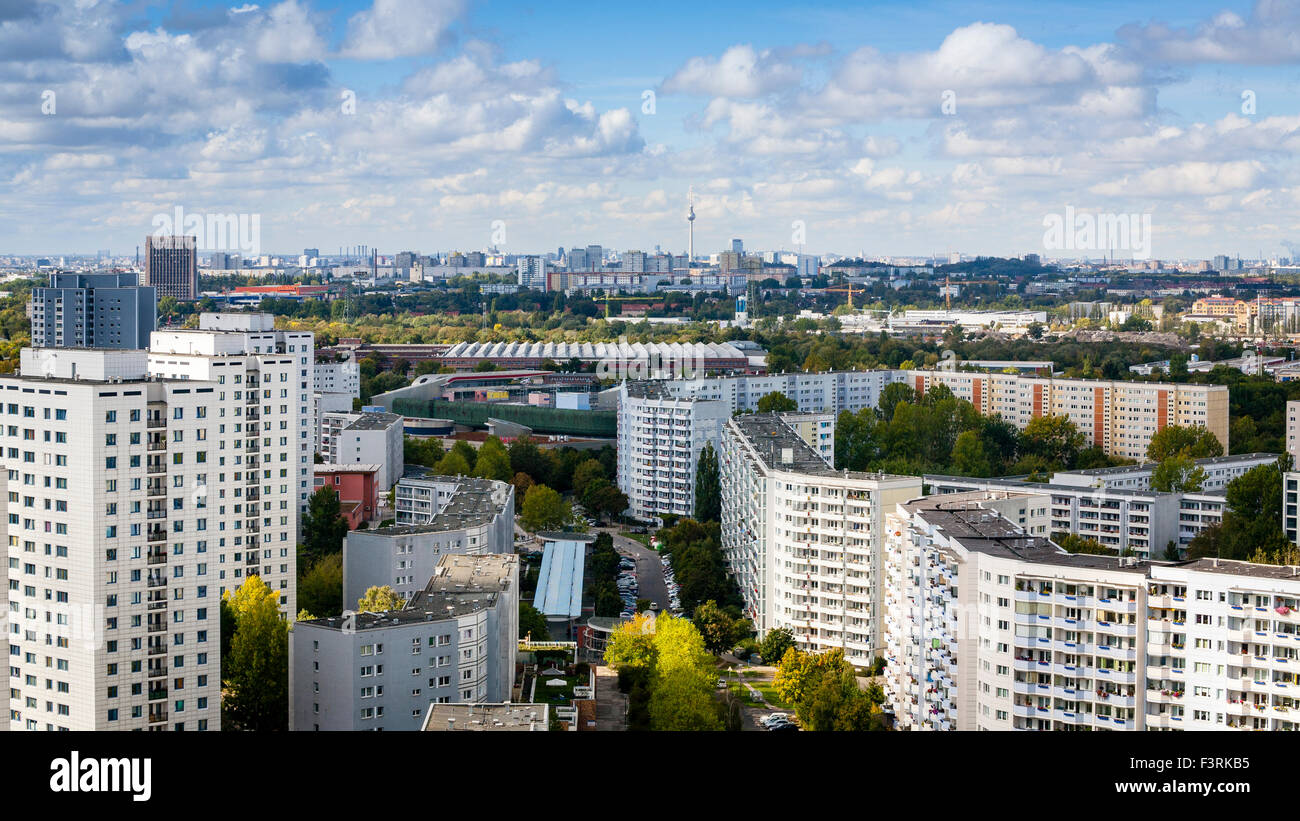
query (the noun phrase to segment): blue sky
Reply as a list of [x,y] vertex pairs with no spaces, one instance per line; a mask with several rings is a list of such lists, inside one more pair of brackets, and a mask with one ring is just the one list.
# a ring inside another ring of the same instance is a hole
[[252,214],[261,219],[260,249],[272,253],[366,243],[387,252],[486,248],[501,225],[508,253],[593,243],[616,249],[684,248],[686,187],[696,188],[696,251],[719,251],[736,235],[750,248],[795,250],[801,225],[805,252],[845,254],[1044,253],[1044,219],[1064,211],[1151,215],[1155,257],[1186,258],[1232,253],[1292,256],[1287,242],[1300,242],[1296,150],[1300,145],[1300,12],[1295,2],[1065,3],[687,3],[511,2],[507,0],[384,0],[168,3],[0,0],[0,253],[129,251],[154,229],[158,214]]

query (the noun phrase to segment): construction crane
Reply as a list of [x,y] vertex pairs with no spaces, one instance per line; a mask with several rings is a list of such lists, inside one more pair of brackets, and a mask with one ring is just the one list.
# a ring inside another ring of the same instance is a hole
[[827,288],[822,290],[829,293],[848,293],[847,303],[850,310],[854,309],[853,300],[854,293],[863,294],[868,290],[864,287],[855,289],[851,283],[845,287],[839,288]]
[[[945,300],[946,310],[951,311],[951,280],[949,275],[945,275]],[[979,284],[1001,284],[1000,280],[959,280],[958,285]]]

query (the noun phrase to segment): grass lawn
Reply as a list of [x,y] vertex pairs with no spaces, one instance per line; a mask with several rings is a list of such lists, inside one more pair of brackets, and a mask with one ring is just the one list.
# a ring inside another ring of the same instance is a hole
[[[776,710],[791,711],[791,707],[783,702],[769,683],[759,683],[751,682],[752,687],[763,695],[764,699]],[[728,688],[743,703],[759,709],[764,709],[761,702],[753,700],[749,690],[741,683],[731,678],[728,684]]]
[[639,542],[649,548],[650,534],[641,534],[626,532],[624,532],[619,535]]
[[[567,705],[573,702],[573,686],[585,684],[581,676],[548,676],[539,674],[534,697],[536,702],[557,705]],[[562,687],[547,686],[545,682],[552,679],[563,679],[567,683]]]

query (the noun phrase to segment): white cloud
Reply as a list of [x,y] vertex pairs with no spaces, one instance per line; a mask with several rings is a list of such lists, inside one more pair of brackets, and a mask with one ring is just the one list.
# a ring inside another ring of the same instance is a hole
[[450,27],[464,12],[464,0],[374,0],[373,8],[356,14],[349,20],[347,37],[341,52],[341,56],[360,59],[379,60],[436,53],[447,41]]

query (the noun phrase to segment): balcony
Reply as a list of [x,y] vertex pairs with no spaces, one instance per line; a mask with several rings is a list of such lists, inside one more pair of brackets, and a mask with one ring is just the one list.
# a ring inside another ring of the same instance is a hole
[[147,587],[151,588],[164,587],[168,584],[166,576],[157,575],[159,576],[147,576]]
[[147,561],[148,565],[157,565],[166,563],[167,559],[167,553],[164,551],[150,551],[147,555]]
[[166,417],[150,417],[146,423],[146,429],[166,429],[167,423]]
[[167,531],[163,529],[152,529],[147,532],[147,541],[151,543],[167,541]]
[[146,471],[147,475],[157,475],[166,474],[167,470],[167,466],[165,462],[159,461],[149,461],[147,464]]
[[151,665],[147,669],[147,679],[155,679],[165,677],[168,675],[168,668],[165,664]]
[[168,690],[165,688],[153,689],[148,690],[147,700],[152,701],[156,701],[166,699],[168,696]]

